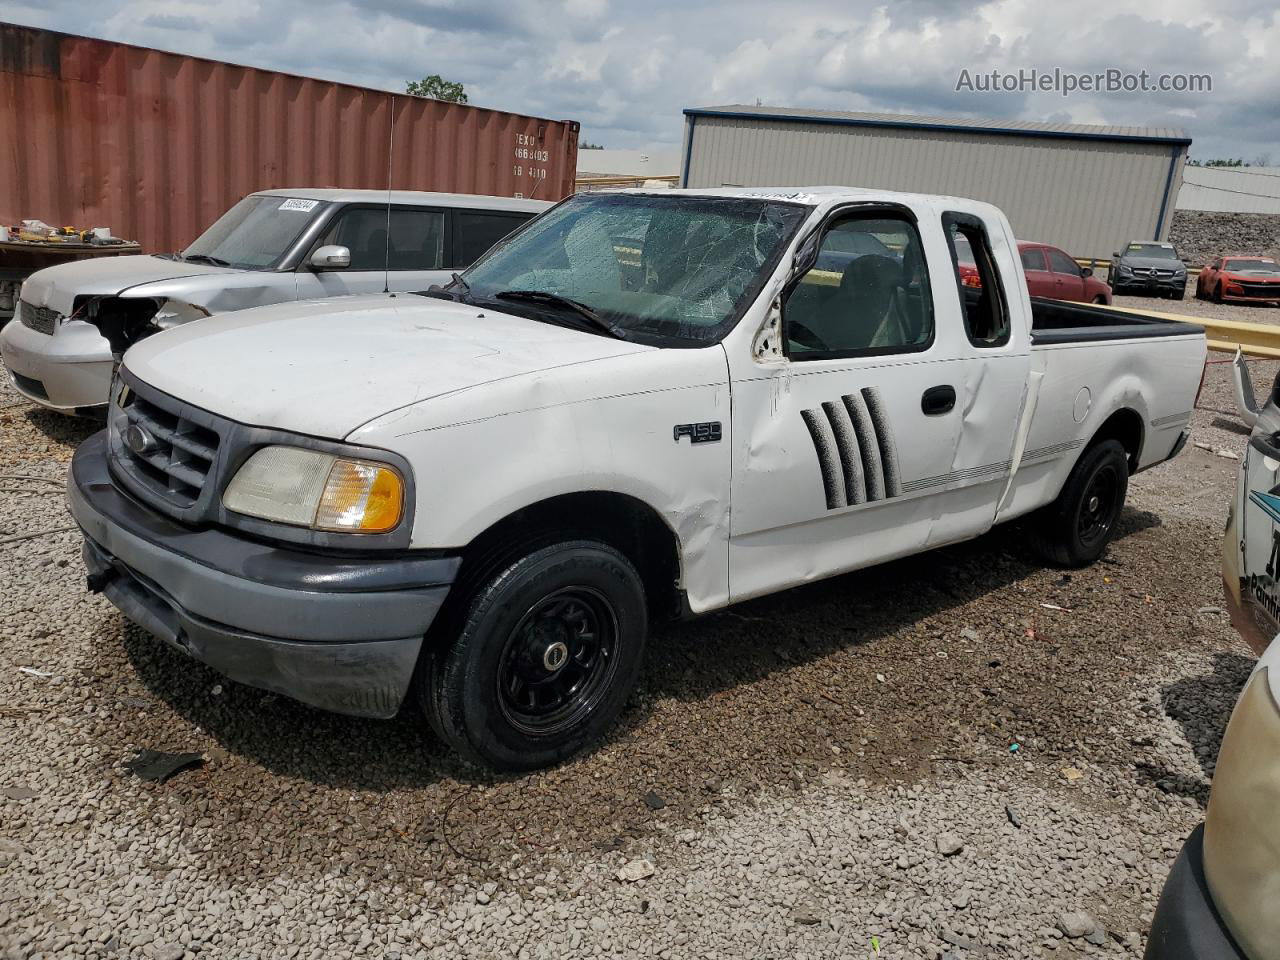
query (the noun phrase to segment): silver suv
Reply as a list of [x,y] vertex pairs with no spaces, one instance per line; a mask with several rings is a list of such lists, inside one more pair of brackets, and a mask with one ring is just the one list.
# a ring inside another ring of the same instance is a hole
[[143,327],[165,328],[219,313],[279,302],[356,294],[422,290],[470,264],[496,242],[551,205],[544,201],[455,194],[326,189],[277,189],[245,196],[182,252],[72,262],[36,272],[23,283],[15,319],[0,330],[0,355],[17,390],[34,402],[61,412],[91,414],[107,402],[112,369],[111,346],[99,331],[115,325],[134,334]]

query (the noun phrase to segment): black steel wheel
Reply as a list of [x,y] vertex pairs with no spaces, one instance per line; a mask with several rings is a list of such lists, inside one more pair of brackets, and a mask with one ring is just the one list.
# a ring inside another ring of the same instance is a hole
[[568,587],[542,598],[530,608],[509,635],[496,679],[499,703],[508,722],[527,733],[545,736],[570,729],[586,714],[596,708],[614,673],[618,632],[615,610],[603,595],[592,589]]
[[1040,553],[1053,563],[1068,567],[1085,567],[1101,557],[1115,533],[1127,492],[1130,459],[1120,441],[1110,440],[1099,441],[1087,448],[1077,462],[1057,498],[1031,518],[1032,541]]
[[417,682],[419,701],[440,738],[472,762],[500,771],[524,771],[557,764],[602,735],[619,715],[640,671],[647,633],[647,611],[643,583],[633,564],[619,551],[599,541],[575,540],[530,549],[460,582],[448,616],[430,635]]

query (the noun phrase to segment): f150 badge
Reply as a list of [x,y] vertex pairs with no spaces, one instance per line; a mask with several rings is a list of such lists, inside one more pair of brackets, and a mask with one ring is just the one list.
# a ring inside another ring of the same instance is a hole
[[691,444],[696,444],[722,441],[722,424],[718,421],[674,425],[673,431],[673,440],[678,443],[682,437],[688,437]]

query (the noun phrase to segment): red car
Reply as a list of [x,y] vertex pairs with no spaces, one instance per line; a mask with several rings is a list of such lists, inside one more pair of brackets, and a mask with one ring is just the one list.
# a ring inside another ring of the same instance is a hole
[[[1061,249],[1045,244],[1033,242],[1018,242],[1018,248],[1031,296],[1071,301],[1110,304],[1112,300],[1112,290],[1108,284],[1094,277],[1092,268],[1082,267]],[[957,249],[959,272],[962,282],[968,286],[980,286],[978,273],[967,248],[963,246]]]
[[1233,255],[1214,259],[1202,269],[1197,280],[1196,295],[1199,299],[1212,299],[1217,302],[1231,301],[1274,302],[1280,305],[1280,265],[1272,258],[1247,255]]

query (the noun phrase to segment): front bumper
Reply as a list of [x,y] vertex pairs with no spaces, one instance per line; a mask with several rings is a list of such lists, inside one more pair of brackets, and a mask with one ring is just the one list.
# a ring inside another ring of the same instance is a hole
[[1124,277],[1117,276],[1116,281],[1112,286],[1112,294],[1119,294],[1140,295],[1158,293],[1175,293],[1186,289],[1186,278],[1149,278],[1144,276]]
[[68,322],[51,334],[40,333],[17,321],[6,324],[0,332],[0,352],[15,389],[28,399],[47,408],[66,413],[82,413],[102,408],[108,399],[113,369],[113,363],[108,344],[94,327],[77,321]]
[[393,557],[320,554],[260,543],[217,528],[195,529],[180,524],[124,494],[109,476],[105,430],[84,441],[73,458],[68,487],[69,507],[85,536],[83,552],[92,591],[101,592],[127,616],[153,635],[234,680],[340,713],[377,717],[394,716],[405,697],[425,634],[442,605],[460,564],[459,558],[402,553]]
[[1250,960],[1237,946],[1224,924],[1211,898],[1204,870],[1203,855],[1203,826],[1198,826],[1188,838],[1166,881],[1152,923],[1144,960]]

